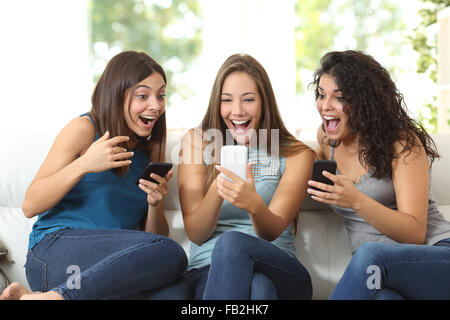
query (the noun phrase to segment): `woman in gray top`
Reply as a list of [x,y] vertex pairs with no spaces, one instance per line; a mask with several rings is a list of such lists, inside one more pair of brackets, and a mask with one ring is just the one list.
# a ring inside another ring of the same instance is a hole
[[421,124],[408,116],[402,95],[397,89],[386,69],[370,56],[356,51],[328,52],[321,60],[321,64],[314,74],[314,85],[318,110],[323,122],[318,131],[319,158],[328,159],[333,151],[338,169],[336,175],[324,171],[323,175],[335,184],[329,185],[310,180],[309,185],[323,191],[308,188],[308,192],[314,200],[329,204],[336,213],[343,215],[353,253],[353,257],[329,299],[450,299],[450,224],[439,211],[430,193],[430,167],[434,159],[439,157],[434,143]]

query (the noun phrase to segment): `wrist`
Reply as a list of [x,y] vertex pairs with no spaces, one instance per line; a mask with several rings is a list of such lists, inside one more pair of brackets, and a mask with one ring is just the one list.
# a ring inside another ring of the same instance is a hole
[[158,200],[157,202],[152,204],[153,203],[148,203],[148,208],[150,212],[151,210],[156,212],[159,206],[159,202],[160,203]]
[[72,168],[75,170],[76,174],[77,175],[84,176],[85,174],[89,173],[89,170],[84,166],[83,159],[81,156],[74,161],[72,163]]
[[217,177],[216,177],[211,184],[209,190],[208,189],[208,193],[210,189],[211,190],[217,199],[222,200],[223,200],[219,193],[218,188],[217,181]]
[[356,212],[357,212],[361,211],[363,207],[367,197],[366,196],[366,195],[361,192],[359,192],[357,197],[355,201],[353,201],[351,208],[352,209]]
[[253,201],[250,202],[250,206],[248,211],[250,215],[254,216],[260,212],[262,212],[264,208],[266,205],[264,201],[259,194],[256,194],[256,195]]

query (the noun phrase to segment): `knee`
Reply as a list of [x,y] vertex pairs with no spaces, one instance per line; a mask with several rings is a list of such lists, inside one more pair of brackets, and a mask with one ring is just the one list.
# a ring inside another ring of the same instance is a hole
[[180,273],[182,273],[186,270],[188,263],[188,259],[185,251],[183,247],[178,243],[172,239],[168,238],[164,240],[172,250],[173,252],[174,262],[179,262],[175,264],[177,264],[179,268],[178,268]]
[[156,236],[151,238],[151,244],[160,244],[161,246],[160,255],[160,259],[163,260],[167,259],[170,263],[170,267],[175,269],[172,271],[176,274],[181,274],[187,269],[188,259],[186,253],[183,247],[178,243],[172,239],[161,235]]
[[216,248],[222,251],[231,251],[236,250],[245,239],[247,235],[241,232],[235,231],[228,231],[221,235],[216,242],[215,247],[213,248],[217,249]]
[[229,259],[235,256],[241,252],[243,247],[242,244],[245,240],[248,235],[237,231],[228,231],[221,235],[217,240],[212,253],[212,256],[216,258],[219,256],[225,257]]
[[352,257],[351,264],[355,267],[366,269],[372,265],[380,265],[380,258],[381,258],[384,245],[383,243],[375,242],[367,242],[362,244]]

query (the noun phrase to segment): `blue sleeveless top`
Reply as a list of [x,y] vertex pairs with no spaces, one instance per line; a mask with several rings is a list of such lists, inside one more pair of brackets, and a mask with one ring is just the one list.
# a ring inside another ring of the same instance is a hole
[[[135,229],[148,210],[147,194],[134,183],[142,173],[148,161],[144,150],[134,150],[131,164],[127,173],[124,177],[120,177],[111,170],[95,173],[87,173],[66,195],[58,204],[46,212],[42,213],[34,224],[29,237],[29,249],[33,248],[47,234],[62,229]],[[95,127],[94,121],[88,113],[80,116],[88,115]],[[95,141],[99,138],[96,132]]]
[[[189,270],[203,267],[211,264],[211,254],[215,244],[219,236],[228,231],[237,231],[257,237],[253,228],[248,212],[235,206],[224,199],[221,209],[216,229],[210,238],[199,246],[191,241],[188,271]],[[255,187],[257,192],[268,206],[283,174],[285,169],[285,157],[279,158],[275,158],[270,156],[265,153],[261,153],[256,149],[249,149],[248,162],[253,162],[252,171],[255,183]],[[294,237],[290,225],[278,238],[270,242],[289,254],[295,257],[296,251],[293,243]],[[209,155],[205,153],[205,162],[209,163],[210,159]]]

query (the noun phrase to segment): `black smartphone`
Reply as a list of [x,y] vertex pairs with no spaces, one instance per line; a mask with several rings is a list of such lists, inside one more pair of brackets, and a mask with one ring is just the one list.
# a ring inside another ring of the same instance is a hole
[[153,173],[157,174],[162,177],[166,177],[165,176],[173,166],[171,163],[155,162],[150,162],[146,167],[143,172],[139,179],[137,179],[135,183],[138,185],[139,184],[139,180],[142,179],[148,180],[154,183],[158,183],[157,181],[150,177],[150,174]]
[[[323,170],[329,172],[333,174],[336,174],[337,165],[335,160],[316,160],[314,163],[312,178],[312,180],[330,185],[331,185],[335,184],[329,179],[322,174]],[[324,191],[320,189],[312,186],[309,187],[316,190],[322,191]]]

